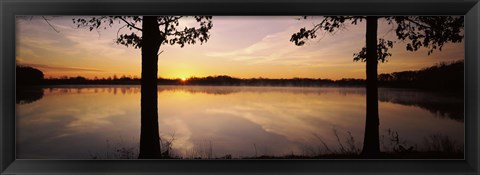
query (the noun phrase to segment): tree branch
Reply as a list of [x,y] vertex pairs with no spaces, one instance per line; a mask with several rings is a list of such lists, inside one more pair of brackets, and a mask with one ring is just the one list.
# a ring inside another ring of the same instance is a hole
[[158,56],[164,52],[164,50],[160,51],[157,55]]
[[182,18],[184,16],[172,16],[173,21],[176,21]]
[[117,36],[116,34],[117,38],[119,38],[119,34],[120,30],[121,30],[127,26],[127,24],[121,27],[117,30]]
[[[164,20],[165,18],[165,23],[163,35],[163,40],[167,42],[168,42],[167,39],[168,34],[169,34],[168,30],[168,26],[171,21],[169,20],[167,21],[165,17]],[[163,41],[162,42],[163,44]]]
[[321,22],[315,25],[314,26],[312,29],[312,30],[314,33],[318,31],[317,30],[323,27],[324,22],[326,22],[328,18],[324,18]]
[[45,18],[45,16],[42,16],[42,17],[46,22],[55,32],[60,33],[60,31],[59,31],[50,23],[48,19]]
[[431,29],[433,27],[429,26],[426,25],[422,24],[421,24],[411,19],[410,20],[407,16],[407,18],[405,18],[405,20],[412,23],[422,27]]
[[125,22],[128,26],[136,29],[140,31],[144,31],[142,29],[137,27],[133,24],[129,22],[125,19],[123,17],[119,16],[118,18]]

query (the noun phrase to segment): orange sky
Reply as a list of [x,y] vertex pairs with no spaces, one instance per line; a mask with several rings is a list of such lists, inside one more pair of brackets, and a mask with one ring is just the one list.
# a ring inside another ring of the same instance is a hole
[[[353,54],[359,51],[365,42],[365,24],[350,25],[334,34],[324,33],[319,33],[317,38],[300,47],[295,45],[289,41],[291,35],[303,27],[309,28],[322,17],[306,20],[296,20],[297,17],[285,16],[256,16],[242,17],[224,16],[214,17],[210,40],[202,45],[187,45],[183,48],[176,46],[163,45],[160,49],[164,51],[159,57],[159,77],[170,78],[177,78],[194,76],[199,77],[214,75],[226,75],[242,78],[264,77],[269,78],[291,78],[295,77],[340,79],[345,78],[365,78],[365,63],[359,62],[353,62]],[[114,44],[118,29],[123,25],[117,23],[111,28],[95,30],[91,32],[87,29],[77,29],[72,22],[72,16],[62,17],[47,17],[51,25],[60,32],[56,32],[40,16],[17,18],[16,26],[17,32],[16,59],[18,64],[27,65],[43,70],[45,77],[78,76],[83,76],[88,78],[121,76],[123,75],[140,77],[141,67],[141,50]],[[426,48],[415,52],[405,51],[405,42],[397,41],[391,52],[393,56],[388,58],[388,62],[379,64],[379,73],[419,69],[433,65],[437,63],[464,59],[464,43],[446,44],[441,51],[436,50],[428,57]],[[390,26],[383,21],[379,21],[378,36],[389,39],[396,39],[395,33]],[[182,20],[181,25],[193,25],[192,20]],[[130,31],[123,29],[120,33]]]

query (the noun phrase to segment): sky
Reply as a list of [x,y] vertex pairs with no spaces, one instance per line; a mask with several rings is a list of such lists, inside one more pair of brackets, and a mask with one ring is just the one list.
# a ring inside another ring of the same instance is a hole
[[[310,28],[323,17],[315,17],[305,20],[298,20],[298,16],[213,16],[213,27],[210,31],[210,39],[205,44],[186,45],[182,49],[180,46],[162,45],[158,63],[158,76],[164,78],[202,77],[220,75],[226,75],[239,78],[325,78],[337,80],[343,78],[365,78],[365,62],[353,62],[353,54],[358,52],[365,44],[365,23],[361,22],[356,25],[349,25],[334,33],[318,32],[317,38],[310,40],[303,46],[297,46],[289,41],[292,34],[298,32],[301,27]],[[17,17],[16,24],[16,60],[19,65],[30,66],[41,70],[47,78],[52,78],[81,76],[92,79],[96,77],[101,78],[128,76],[140,78],[141,70],[141,50],[116,44],[117,33],[132,33],[126,28],[121,29],[122,24],[115,22],[112,27],[90,31],[86,28],[77,28],[71,20],[77,16],[44,17],[49,21],[47,23],[40,15],[31,17]],[[387,63],[379,63],[378,73],[387,73],[425,68],[441,62],[447,62],[464,59],[464,43],[450,43],[445,45],[442,51],[436,50],[431,54],[427,54],[427,49],[423,48],[415,52],[405,51],[406,41],[397,41],[393,27],[380,19],[378,31],[378,37],[396,41],[391,52],[393,56],[389,57]],[[188,18],[180,21],[180,27],[197,25],[193,20]]]

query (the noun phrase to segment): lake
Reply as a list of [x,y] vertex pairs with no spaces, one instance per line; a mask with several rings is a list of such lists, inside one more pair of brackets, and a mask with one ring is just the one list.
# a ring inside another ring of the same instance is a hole
[[[158,110],[160,134],[163,142],[171,143],[172,154],[184,158],[219,158],[226,157],[241,158],[262,156],[309,155],[341,151],[342,147],[354,150],[361,149],[364,135],[366,102],[365,88],[292,87],[241,87],[219,86],[158,86]],[[18,159],[85,159],[102,158],[109,159],[137,157],[140,137],[140,87],[135,85],[96,86],[57,86],[22,90],[22,95],[17,95],[16,120],[16,155]],[[464,136],[464,111],[463,98],[415,90],[379,88],[380,139],[382,151],[392,151],[400,145],[405,148],[413,147],[417,150],[428,150],[431,142],[437,138],[447,138],[463,150]]]

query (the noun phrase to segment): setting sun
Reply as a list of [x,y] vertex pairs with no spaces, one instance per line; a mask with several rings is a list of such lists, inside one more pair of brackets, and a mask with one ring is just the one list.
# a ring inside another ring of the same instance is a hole
[[181,78],[182,81],[186,81],[186,78],[184,77]]

